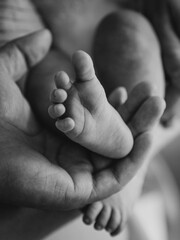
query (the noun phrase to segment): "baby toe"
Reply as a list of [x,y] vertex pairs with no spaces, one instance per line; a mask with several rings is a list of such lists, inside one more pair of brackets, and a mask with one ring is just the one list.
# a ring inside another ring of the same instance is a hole
[[76,71],[77,79],[82,81],[86,81],[91,80],[95,77],[95,72],[92,60],[91,57],[85,52],[80,50],[76,52],[75,52],[72,58],[72,61],[74,65]]
[[105,228],[108,222],[111,215],[111,207],[109,206],[104,206],[97,218],[94,227],[97,230],[101,230]]
[[120,229],[121,219],[121,218],[119,210],[113,209],[111,215],[110,219],[106,227],[106,230],[112,235],[119,227]]
[[51,118],[55,119],[62,116],[65,112],[66,111],[64,105],[60,104],[55,104],[57,105],[52,105],[48,108],[48,112]]
[[57,120],[55,126],[56,124],[57,130],[58,128],[61,132],[66,133],[67,133],[74,129],[75,125],[75,123],[73,119],[69,118],[64,118],[66,119],[61,119],[63,120],[59,119]]
[[111,232],[111,236],[114,236],[112,237],[116,236],[121,233],[122,230],[120,224],[115,231]]
[[54,113],[55,113],[57,117],[61,117],[65,112],[66,110],[64,105],[62,104],[58,104],[54,105]]
[[96,202],[94,203],[89,206],[88,207],[85,213],[83,218],[83,222],[88,225],[92,224],[95,220],[99,214],[103,207],[103,206],[102,202]]
[[58,72],[55,76],[55,81],[56,87],[61,89],[68,90],[71,88],[72,84],[71,85],[70,79],[66,72],[62,71]]
[[53,91],[50,96],[50,101],[53,103],[63,103],[67,98],[67,92],[65,90],[61,89],[57,89],[53,90]]

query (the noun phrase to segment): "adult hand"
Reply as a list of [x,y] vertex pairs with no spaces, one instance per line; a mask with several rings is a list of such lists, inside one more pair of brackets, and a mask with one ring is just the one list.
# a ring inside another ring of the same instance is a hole
[[126,159],[111,162],[111,161],[102,160],[102,165],[97,167],[93,162],[88,152],[80,146],[67,140],[60,139],[52,135],[39,127],[28,103],[24,97],[18,85],[18,80],[33,66],[42,58],[48,50],[51,42],[51,36],[47,30],[44,30],[13,42],[0,49],[0,129],[1,133],[0,138],[0,203],[13,204],[20,206],[55,209],[60,210],[78,208],[83,206],[93,201],[96,201],[106,197],[118,191],[134,176],[149,153],[151,142],[151,136],[147,132],[136,137],[134,148],[130,155]]

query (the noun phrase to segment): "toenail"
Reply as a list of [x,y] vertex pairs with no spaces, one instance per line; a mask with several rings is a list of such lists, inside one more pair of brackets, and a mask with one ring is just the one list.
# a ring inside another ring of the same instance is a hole
[[95,229],[98,230],[102,230],[104,228],[100,225],[95,225]]
[[84,222],[89,225],[90,223],[91,225],[91,220],[88,218],[84,218]]

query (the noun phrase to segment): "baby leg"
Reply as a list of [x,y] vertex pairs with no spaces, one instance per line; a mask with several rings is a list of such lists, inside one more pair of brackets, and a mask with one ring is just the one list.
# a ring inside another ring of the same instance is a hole
[[128,10],[118,10],[120,11],[108,15],[100,24],[97,30],[94,42],[93,58],[95,65],[97,74],[108,95],[118,86],[124,86],[129,93],[135,85],[142,81],[147,81],[152,85],[157,95],[163,96],[165,87],[160,54],[159,44],[151,26],[145,18],[138,13]]

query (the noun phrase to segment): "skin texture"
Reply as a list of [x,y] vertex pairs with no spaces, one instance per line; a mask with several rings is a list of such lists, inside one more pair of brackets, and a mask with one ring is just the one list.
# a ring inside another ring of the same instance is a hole
[[[127,218],[125,213],[127,212],[125,211],[129,212],[128,208],[129,210],[128,206],[124,207],[125,205],[122,204],[123,208],[122,206],[122,210],[124,213],[122,217],[124,220],[121,221],[124,222],[125,222],[126,217]],[[124,192],[123,190],[122,195],[120,198],[125,199],[127,199],[126,195],[123,195],[123,191]],[[130,190],[128,191],[132,193],[132,189],[128,189]],[[46,207],[48,208],[49,206],[47,203]],[[123,203],[123,201],[128,202],[126,200],[122,200]],[[40,205],[39,203],[40,207],[42,207],[41,203]],[[31,200],[31,205],[32,203],[32,198]],[[136,184],[136,188],[137,190],[137,186]],[[135,189],[135,187],[132,188]],[[132,200],[133,198],[134,197],[131,198]],[[36,146],[38,145],[37,143]],[[26,204],[28,203],[23,203]],[[133,195],[134,196],[134,192]]]
[[[54,209],[70,209],[77,208],[106,197],[118,191],[134,176],[144,160],[147,156],[150,148],[151,138],[148,132],[140,134],[136,139],[133,150],[129,156],[122,161],[111,164],[111,159],[109,162],[102,160],[102,166],[96,166],[88,159],[89,153],[82,148],[71,143],[73,142],[63,141],[62,146],[60,141],[45,130],[39,128],[28,103],[17,85],[18,80],[27,72],[28,68],[36,64],[47,52],[51,42],[51,36],[48,31],[42,31],[40,32],[16,41],[2,48],[0,52],[0,64],[1,74],[0,79],[2,90],[0,95],[3,100],[0,105],[1,115],[0,127],[2,132],[0,140],[1,144],[0,152],[1,156],[0,169],[0,175],[1,203],[12,204],[23,206]],[[2,93],[11,93],[11,98],[7,95]],[[7,106],[12,106],[13,103],[13,108],[7,108]],[[21,115],[22,122],[18,120]],[[19,108],[19,104],[24,106]],[[66,161],[62,161],[65,157]],[[11,91],[13,88],[13,95]]]
[[[27,205],[30,204],[31,206],[34,205],[34,200],[33,200],[35,195],[33,194],[32,198],[31,198],[28,203],[27,200],[23,201],[23,205]],[[128,194],[127,197],[125,194],[124,196],[126,197],[123,197],[123,193],[125,191],[122,191],[122,198],[126,200],[123,200],[126,202],[128,201],[126,201]],[[125,207],[121,210],[124,212],[128,211],[127,210],[127,208]],[[49,208],[50,208],[50,205],[48,204],[44,204],[47,205],[44,207]],[[38,205],[38,206],[43,207],[40,201]],[[37,145],[39,146],[41,144],[37,143],[34,145],[38,146]],[[36,191],[38,192],[37,197],[39,195],[41,195],[39,192],[40,191]],[[136,188],[137,190],[137,185],[132,188],[134,189]],[[127,214],[123,214],[123,217],[125,219],[127,218],[125,217],[124,216]],[[132,193],[132,189],[130,189],[129,192]],[[162,139],[167,139],[167,137],[165,134],[165,138]],[[19,188],[16,185],[15,189]],[[19,201],[17,201],[16,204],[19,204]],[[26,124],[27,126],[27,121],[24,121]],[[134,193],[132,197],[131,199],[133,199]],[[98,8],[97,8],[98,10],[100,9]],[[5,142],[7,141],[6,139]],[[15,192],[16,194],[16,189]],[[19,166],[18,168],[20,168]],[[10,189],[12,189],[11,187]],[[98,13],[99,15],[99,12]],[[31,125],[32,127],[32,124]],[[23,128],[24,130],[24,127]],[[33,128],[34,130],[34,127]],[[27,129],[26,130],[27,132]],[[159,144],[159,141],[158,142]],[[7,155],[8,157],[8,154]],[[28,177],[27,178],[28,180]],[[36,182],[35,183],[36,185]],[[23,183],[22,184],[23,186]]]
[[26,122],[26,121],[25,120],[25,122]]
[[[36,113],[46,125],[47,123],[51,129],[54,124],[47,115],[47,109],[49,101],[49,94],[55,87],[53,80],[54,73],[60,70],[65,70],[71,78],[71,79],[75,79],[70,59],[61,50],[53,49],[48,55],[46,59],[31,73],[31,79],[28,84],[28,96]],[[154,67],[159,66],[161,71],[161,63],[158,58],[159,54],[158,45],[155,37],[150,27],[146,21],[138,28],[138,32],[135,36],[135,46],[134,61],[136,61],[136,53],[139,57],[139,51],[143,53],[137,61],[140,64],[133,69],[135,73],[139,70],[138,74],[132,74],[133,78],[125,77],[127,75],[126,73],[122,74],[116,71],[112,71],[114,74],[111,80],[115,79],[117,85],[109,84],[114,88],[120,85],[123,81],[127,84],[124,86],[131,86],[131,90],[133,87],[133,82],[137,83],[144,80],[144,76],[142,72],[146,75],[147,83],[150,78],[154,79],[154,74],[151,73],[152,68],[154,72]],[[115,232],[117,224],[119,230],[123,224],[119,222],[125,222],[129,214],[121,214],[121,211],[126,212],[130,212],[130,208],[132,207],[132,204],[118,204],[116,209],[118,213],[121,217],[118,222],[115,223],[111,230],[112,234]],[[146,36],[145,40],[151,38],[152,40],[152,46],[154,50],[151,55],[151,61],[149,65],[145,66],[144,71],[140,67],[142,62],[144,62],[144,57],[148,54],[148,59],[146,56],[146,61],[149,62],[149,45],[141,44],[145,42],[139,42],[143,37],[144,32],[141,31],[142,25]],[[132,125],[133,120],[128,123],[133,126],[131,130],[133,131],[134,137],[141,131],[141,124],[137,125],[138,122],[136,117],[135,126]],[[137,14],[127,11],[123,14],[121,20],[127,15],[130,20],[134,19],[134,17],[138,18],[138,22],[141,23],[142,19]],[[140,191],[141,185],[139,184],[140,180],[137,185],[136,191],[134,186],[133,189],[128,188],[128,191],[133,192],[136,197]],[[156,79],[160,79],[163,83],[163,75],[160,70],[156,76]],[[120,198],[125,199],[124,195],[119,194],[113,198],[117,198],[117,203]],[[102,57],[112,61],[112,59],[107,56],[104,56],[106,51],[101,52]],[[126,28],[129,21],[120,23],[123,26],[125,22],[124,32]],[[130,35],[134,41],[135,31],[132,31]],[[95,156],[96,166],[98,163],[99,159]],[[151,112],[152,114],[149,119],[153,116],[153,112],[150,111],[147,115],[148,117]],[[124,111],[120,111],[120,115],[123,112],[128,112],[124,107]],[[123,65],[122,69],[129,69],[129,68]],[[115,48],[120,45],[118,41],[118,44],[115,44]],[[106,82],[102,81],[102,84],[106,86]],[[131,82],[125,81],[129,79],[133,80]],[[52,113],[52,107],[51,109],[51,114],[55,117],[54,113]],[[140,117],[145,117],[147,112]],[[146,47],[141,51],[142,48],[141,45]],[[145,74],[148,68],[148,76]],[[144,92],[143,86],[140,92]],[[137,95],[141,98],[141,94],[138,93]],[[135,196],[130,199],[137,199]],[[112,223],[114,220],[114,215],[112,218]],[[106,36],[103,32],[102,37]],[[161,86],[162,93],[164,88]],[[142,127],[146,126],[143,122]],[[111,204],[107,203],[110,207],[111,209]],[[106,200],[110,202],[111,202],[111,199]],[[128,26],[130,29],[134,27]],[[145,29],[148,25],[148,30]],[[137,36],[140,32],[140,37]],[[149,33],[147,38],[146,33]],[[55,39],[58,38],[56,34]],[[153,90],[152,91],[150,95],[153,94]],[[143,173],[139,176],[142,177]],[[121,77],[119,82],[119,76]],[[33,91],[34,95],[31,94]],[[135,111],[131,109],[132,112]],[[128,118],[125,117],[127,121]],[[112,66],[112,63],[109,64]],[[131,16],[133,13],[133,17]],[[108,45],[111,46],[112,44]]]

